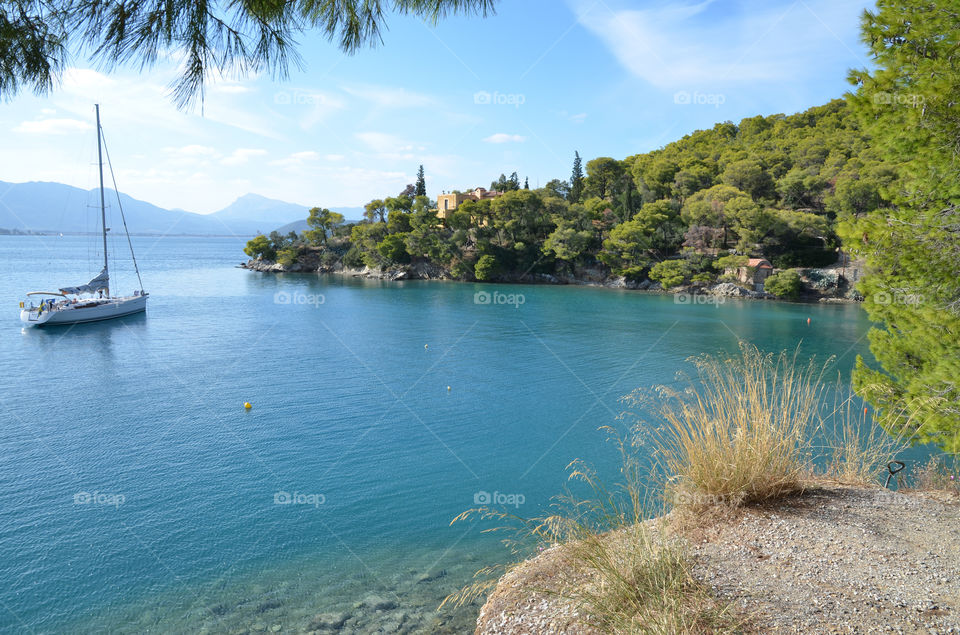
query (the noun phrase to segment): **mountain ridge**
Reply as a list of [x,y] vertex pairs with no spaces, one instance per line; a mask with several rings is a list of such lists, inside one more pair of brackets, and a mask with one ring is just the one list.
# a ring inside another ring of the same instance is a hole
[[[200,214],[179,209],[166,209],[120,192],[119,198],[130,233],[138,234],[253,235],[272,231],[277,228],[304,220],[309,212],[309,207],[250,193],[244,194],[222,209],[210,214]],[[88,190],[60,183],[47,181],[31,181],[19,183],[0,181],[0,229],[27,232],[87,232],[99,230],[98,213],[83,213],[87,207],[99,208],[99,189]],[[106,187],[108,226],[120,226],[121,220],[116,212],[118,193]],[[335,208],[354,215],[359,208]]]

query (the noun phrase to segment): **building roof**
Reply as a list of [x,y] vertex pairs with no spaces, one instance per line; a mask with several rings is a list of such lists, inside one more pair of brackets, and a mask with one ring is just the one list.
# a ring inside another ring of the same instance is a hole
[[748,261],[747,266],[751,267],[764,268],[772,268],[772,265],[766,259],[760,258],[750,258]]

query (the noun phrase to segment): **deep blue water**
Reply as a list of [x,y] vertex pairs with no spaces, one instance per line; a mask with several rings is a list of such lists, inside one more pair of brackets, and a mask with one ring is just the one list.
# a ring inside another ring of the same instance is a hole
[[[721,306],[678,304],[670,297],[600,289],[417,282],[385,283],[306,275],[265,275],[234,268],[243,259],[241,239],[134,238],[149,300],[148,314],[111,322],[50,329],[21,329],[16,306],[24,292],[84,282],[99,270],[92,238],[0,237],[0,306],[8,307],[0,352],[0,631],[222,632],[280,626],[284,632],[302,630],[312,615],[332,610],[370,620],[402,619],[409,630],[463,629],[472,615],[435,616],[438,599],[461,586],[479,566],[509,557],[482,525],[448,525],[483,492],[523,496],[517,512],[531,516],[544,508],[566,483],[565,465],[579,457],[612,470],[615,452],[596,428],[615,423],[620,397],[638,388],[671,381],[692,354],[734,350],[740,337],[773,352],[802,345],[803,354],[836,355],[841,372],[848,373],[857,354],[867,354],[867,321],[860,307],[729,301]],[[355,604],[369,592],[396,600],[398,609],[376,613]],[[477,304],[475,293],[523,294],[523,305]],[[126,262],[114,266],[115,287],[136,289]],[[299,502],[276,505],[286,492]]]

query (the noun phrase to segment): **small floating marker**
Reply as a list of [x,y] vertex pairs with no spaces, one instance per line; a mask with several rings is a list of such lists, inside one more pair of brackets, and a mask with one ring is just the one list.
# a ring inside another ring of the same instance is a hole
[[807,321],[808,326],[811,322],[811,318],[808,317],[807,320]]
[[428,344],[425,344],[424,347],[426,349],[428,349]]
[[248,410],[252,408],[252,404],[249,402],[245,402],[244,404],[244,408]]
[[451,391],[451,386],[447,386],[447,391]]
[[864,407],[864,414],[866,415],[868,412],[868,407]]

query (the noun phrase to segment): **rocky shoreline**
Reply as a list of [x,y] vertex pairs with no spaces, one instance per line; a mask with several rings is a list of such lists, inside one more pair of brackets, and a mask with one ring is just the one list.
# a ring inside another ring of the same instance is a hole
[[[665,291],[659,283],[648,280],[637,282],[618,276],[614,276],[602,269],[581,269],[573,275],[561,276],[541,273],[535,274],[505,275],[491,282],[513,284],[536,284],[585,286],[632,290],[690,296],[775,300],[780,299],[766,292],[749,290],[743,286],[729,282],[683,285]],[[243,269],[265,273],[305,273],[332,274],[358,278],[392,281],[423,280],[457,280],[447,269],[423,262],[386,269],[360,268],[349,268],[340,264],[325,266],[311,259],[286,265],[263,259],[252,259],[237,266]],[[861,299],[845,285],[838,287],[832,280],[837,280],[837,268],[804,269],[805,274],[802,278],[804,285],[801,295],[796,301],[831,303],[857,302]],[[817,288],[821,280],[828,280],[826,287]]]
[[[709,585],[714,595],[745,618],[748,632],[779,633],[960,633],[960,502],[954,495],[904,494],[877,488],[823,486],[775,504],[742,509],[731,518],[718,518],[680,536],[687,544],[695,576]],[[585,634],[598,633],[567,599],[555,573],[567,565],[565,548],[559,545],[520,565],[502,578],[481,609],[476,631],[477,635],[498,635],[546,633]]]

